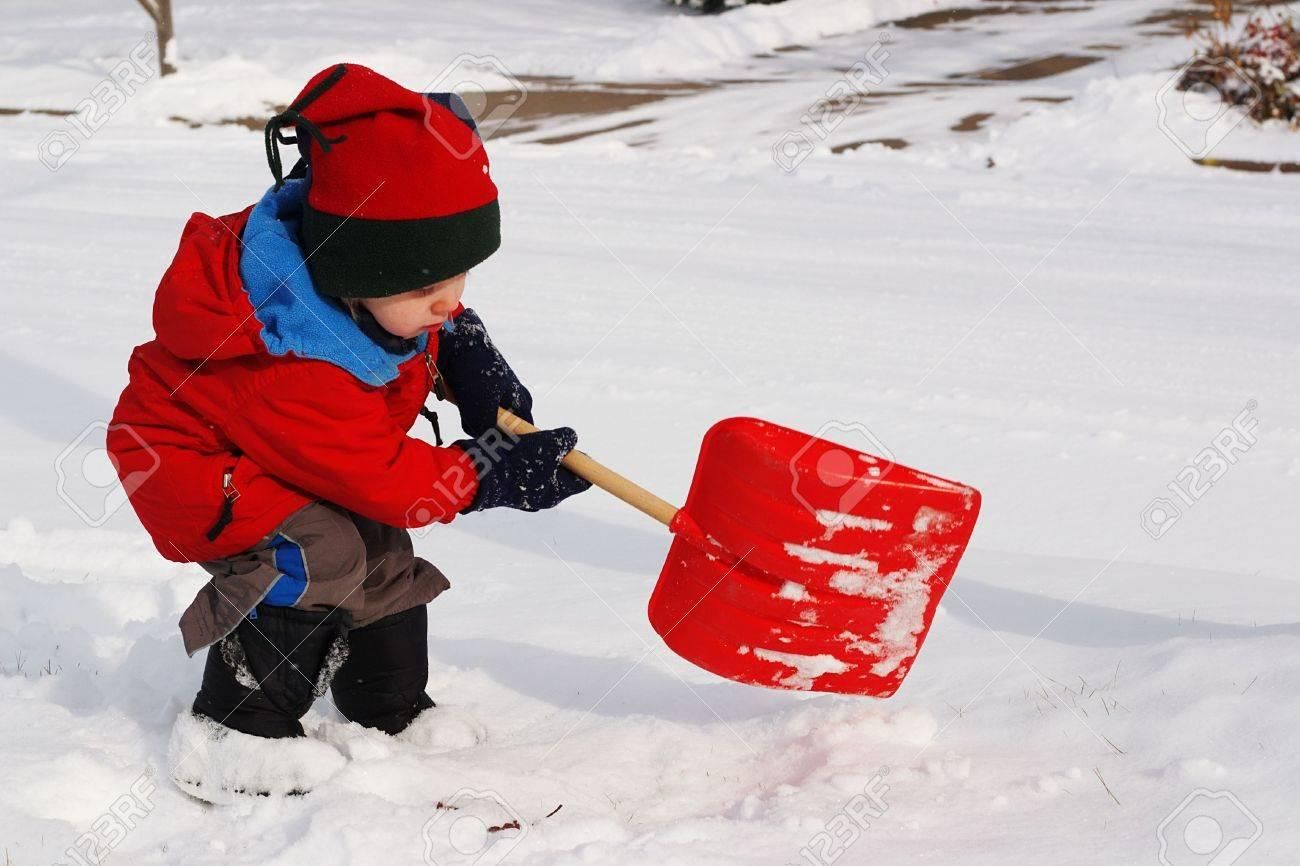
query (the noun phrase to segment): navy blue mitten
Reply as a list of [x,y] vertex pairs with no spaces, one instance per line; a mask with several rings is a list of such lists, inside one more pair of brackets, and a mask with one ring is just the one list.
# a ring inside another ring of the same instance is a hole
[[463,430],[476,439],[495,427],[498,407],[502,407],[532,423],[532,398],[489,337],[481,319],[473,310],[466,308],[452,322],[452,329],[440,334],[437,361],[438,369],[451,391],[460,413]]
[[473,460],[479,481],[475,497],[463,513],[499,507],[507,507],[525,511],[536,511],[551,508],[567,498],[588,489],[592,485],[561,465],[564,456],[576,447],[577,435],[571,428],[563,427],[516,436],[494,428],[475,438],[455,442]]

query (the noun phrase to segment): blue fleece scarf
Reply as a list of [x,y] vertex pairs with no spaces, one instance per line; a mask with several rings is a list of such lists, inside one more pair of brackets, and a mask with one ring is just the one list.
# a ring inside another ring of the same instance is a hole
[[330,362],[371,386],[380,386],[397,379],[400,364],[426,349],[428,336],[422,333],[415,341],[413,350],[391,353],[364,333],[340,301],[318,294],[310,275],[298,240],[302,208],[309,184],[306,179],[287,180],[280,190],[269,189],[251,213],[243,233],[243,245],[239,265],[240,275],[262,328],[260,336],[268,352],[276,357],[288,354]]

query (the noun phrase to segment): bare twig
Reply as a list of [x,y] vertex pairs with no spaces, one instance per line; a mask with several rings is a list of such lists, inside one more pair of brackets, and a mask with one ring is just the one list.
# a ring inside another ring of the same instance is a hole
[[1118,799],[1108,786],[1101,774],[1099,768],[1094,767],[1094,773],[1105,790],[1106,792],[1117,805],[1122,805]]

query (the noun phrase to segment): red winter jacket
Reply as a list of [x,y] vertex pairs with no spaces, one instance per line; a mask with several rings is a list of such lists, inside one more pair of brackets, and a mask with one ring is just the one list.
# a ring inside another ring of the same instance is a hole
[[[129,362],[129,382],[117,405],[108,436],[108,450],[136,512],[161,554],[172,561],[205,561],[229,556],[253,546],[302,505],[321,498],[383,523],[408,527],[449,521],[472,500],[477,483],[472,463],[460,449],[436,447],[407,435],[430,391],[437,348],[435,332],[409,357],[385,355],[377,343],[358,344],[359,329],[343,313],[344,323],[317,313],[328,302],[315,293],[301,260],[294,270],[274,257],[293,245],[268,233],[280,247],[258,251],[244,228],[269,203],[291,209],[294,197],[268,195],[260,205],[220,218],[194,213],[183,231],[178,252],[157,290],[153,315],[156,339],[135,348]],[[296,334],[294,321],[332,323],[313,338]],[[246,275],[273,271],[255,304]],[[369,359],[360,373],[345,368],[353,357]],[[370,376],[370,368],[391,363],[391,371]],[[339,352],[340,360],[310,357]]]

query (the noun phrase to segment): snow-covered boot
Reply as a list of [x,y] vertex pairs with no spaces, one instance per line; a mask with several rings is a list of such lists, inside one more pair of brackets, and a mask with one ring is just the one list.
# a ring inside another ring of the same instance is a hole
[[348,614],[342,611],[318,612],[261,604],[230,634],[209,648],[202,684],[190,714],[182,714],[174,727],[169,759],[173,777],[180,787],[211,802],[223,802],[233,795],[304,793],[314,783],[336,772],[344,758],[331,746],[306,740],[300,719],[323,692],[346,657]]
[[469,712],[443,705],[424,710],[402,731],[396,735],[396,739],[426,752],[444,752],[473,747],[486,740],[486,730]]
[[395,734],[405,729],[417,715],[435,705],[425,691],[428,678],[427,633],[427,606],[419,606],[385,617],[362,628],[353,629],[348,635],[349,653],[333,680],[332,695],[336,706],[346,718],[361,725]]
[[185,710],[177,719],[172,731],[168,753],[168,763],[172,779],[184,791],[197,798],[216,804],[226,804],[246,797],[299,795],[307,793],[339,772],[348,761],[335,746],[309,737],[271,738],[250,735],[225,726],[205,716]]

